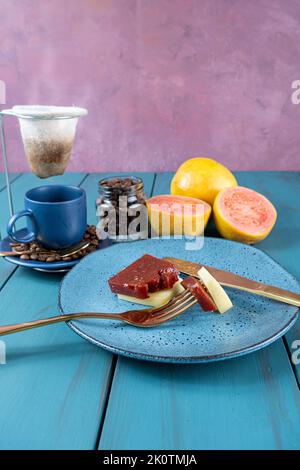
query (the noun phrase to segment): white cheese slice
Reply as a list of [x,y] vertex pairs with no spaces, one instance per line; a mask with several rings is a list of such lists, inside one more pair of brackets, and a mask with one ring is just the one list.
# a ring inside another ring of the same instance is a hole
[[134,297],[121,294],[118,294],[118,299],[120,300],[152,307],[158,307],[167,303],[175,296],[179,294],[185,290],[181,283],[182,278],[178,280],[173,287],[168,289],[164,289],[160,291],[152,293],[149,293],[149,297],[145,299],[139,299]]
[[230,309],[233,305],[229,297],[223,288],[215,278],[210,274],[206,268],[202,267],[197,273],[201,281],[205,286],[209,292],[215,303],[219,312],[224,313]]

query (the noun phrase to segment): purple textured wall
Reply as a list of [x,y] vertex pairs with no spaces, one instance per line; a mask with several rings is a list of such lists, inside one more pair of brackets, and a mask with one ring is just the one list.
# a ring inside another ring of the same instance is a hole
[[[90,114],[80,121],[72,159],[68,169],[72,171],[148,170],[152,171],[175,170],[180,163],[191,156],[210,156],[235,169],[300,169],[300,106],[291,103],[291,82],[300,78],[300,0],[113,0],[0,0],[1,13],[0,28],[0,79],[7,83],[7,107],[16,104],[74,104],[88,108]],[[11,120],[7,125],[12,170],[28,170],[16,123]]]

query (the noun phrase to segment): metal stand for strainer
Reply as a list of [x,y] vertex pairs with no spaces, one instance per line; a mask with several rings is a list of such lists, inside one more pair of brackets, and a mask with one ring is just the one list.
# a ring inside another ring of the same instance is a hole
[[[8,202],[10,217],[13,215],[13,205],[11,188],[9,176],[7,153],[5,134],[4,125],[4,116],[5,114],[9,114],[5,110],[0,112],[0,126],[1,140],[2,152],[4,164],[5,176],[6,186],[8,198]],[[1,233],[0,236],[1,238]]]
[[[36,116],[25,115],[13,109],[0,110],[0,129],[2,153],[3,157],[4,165],[6,186],[8,201],[8,205],[10,217],[14,216],[12,192],[11,185],[9,176],[9,172],[7,152],[5,133],[4,124],[4,116],[13,116],[18,118],[34,120],[49,120],[74,119],[75,115],[57,115],[54,117],[44,116],[40,115]],[[68,271],[68,269],[50,270],[42,268],[33,268],[40,271],[51,272],[51,273]],[[86,113],[75,116],[78,117],[81,115],[88,114]],[[0,234],[0,241],[1,239],[1,232]]]
[[[10,217],[14,214],[13,207],[12,193],[11,186],[9,178],[9,172],[8,163],[6,142],[4,124],[4,117],[5,115],[9,116],[13,116],[18,118],[34,120],[48,120],[53,119],[53,117],[43,116],[31,116],[25,115],[18,113],[13,109],[9,109],[5,110],[0,110],[0,126],[1,140],[2,152],[4,164],[5,176],[8,199],[8,202]],[[57,116],[54,118],[55,120],[68,119],[73,119],[75,116],[65,116]]]
[[[53,119],[53,117],[49,118],[48,116],[31,116],[25,115],[18,113],[13,109],[9,109],[5,110],[0,110],[0,125],[1,143],[5,174],[6,187],[8,200],[8,205],[10,217],[14,215],[12,194],[11,183],[10,183],[8,162],[6,142],[4,124],[4,116],[13,116],[18,118],[34,120],[44,120]],[[55,119],[71,119],[75,116],[65,116],[56,116]],[[0,234],[0,240],[1,238],[1,232]]]

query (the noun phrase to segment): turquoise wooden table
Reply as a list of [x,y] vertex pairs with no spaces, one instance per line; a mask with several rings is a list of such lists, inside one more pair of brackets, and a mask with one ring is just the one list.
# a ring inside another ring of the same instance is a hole
[[[229,361],[198,365],[174,365],[149,363],[116,357],[86,342],[75,334],[64,324],[4,337],[7,351],[7,363],[0,366],[0,449],[244,449],[300,449],[300,365],[293,364],[292,357],[296,340],[300,341],[300,321],[284,338],[259,352]],[[270,237],[258,245],[300,280],[300,173],[286,172],[239,172],[237,176],[239,183],[261,192],[273,201],[278,210],[278,222]],[[57,313],[58,287],[63,275],[42,273],[15,266],[0,260],[0,323],[5,324],[44,317]],[[96,223],[94,203],[97,195],[97,181],[104,175],[70,173],[46,181],[46,185],[54,182],[79,185],[87,190],[89,223]],[[24,193],[28,189],[41,184],[32,174],[11,175],[15,210],[22,209]],[[140,174],[144,180],[147,194],[168,193],[172,174]],[[0,175],[1,235],[5,233],[8,212],[4,178]],[[211,226],[208,235],[217,236]]]

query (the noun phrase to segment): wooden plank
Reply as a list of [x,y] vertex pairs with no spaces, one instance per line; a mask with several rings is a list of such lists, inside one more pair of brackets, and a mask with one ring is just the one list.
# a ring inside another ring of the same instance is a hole
[[[61,324],[43,329],[29,331],[5,337],[7,348],[7,365],[1,367],[0,382],[0,449],[94,449],[97,443],[99,427],[109,385],[112,361],[112,355],[84,341],[65,325]],[[0,293],[0,316],[2,324],[43,317],[57,312],[58,286],[63,276],[56,274],[45,274],[23,268],[19,268]],[[81,185],[86,189],[88,198],[88,218],[91,223],[95,223],[95,200],[97,192],[96,179],[101,175],[91,175]],[[15,193],[16,202],[20,204],[19,198],[23,198],[25,186],[32,185],[31,176],[26,176],[27,180]],[[83,180],[83,175],[72,174],[61,180],[65,183],[76,184]],[[153,175],[147,175],[146,180],[152,186]]]
[[[13,273],[16,268],[4,260],[0,260],[0,290],[2,286],[5,283],[9,276]],[[6,186],[5,175],[4,173],[0,173],[0,211],[1,215],[2,215],[5,204],[7,205],[7,197]],[[13,188],[13,183],[20,175],[19,173],[9,174],[11,184]],[[0,231],[0,240],[1,238],[1,234],[5,236],[5,232],[1,233],[1,229]],[[4,197],[1,197],[1,193],[3,193]],[[4,203],[4,201],[5,197],[6,199]],[[1,219],[3,217],[0,217],[0,221]],[[2,205],[2,201],[3,199],[3,203]]]
[[[240,185],[248,186],[260,192],[270,199],[274,204],[278,213],[278,218],[275,227],[270,236],[257,246],[266,252],[283,266],[300,281],[300,221],[299,212],[300,190],[300,172],[240,172],[236,174]],[[300,318],[295,326],[289,331],[285,337],[290,356],[300,347],[300,343],[297,344],[293,342],[300,341]],[[293,364],[300,384],[300,364]],[[296,359],[300,357],[299,352]]]
[[[6,182],[5,173],[1,172],[0,173],[0,191],[2,191],[5,187],[6,189]],[[9,180],[11,183],[22,174],[18,173],[10,173],[9,176]]]
[[300,278],[300,266],[298,261],[300,254],[300,218],[298,215],[299,211],[300,191],[300,172],[237,172],[236,175],[240,185],[247,186],[260,192],[270,199],[277,209],[278,217],[275,227],[269,237],[256,246],[267,253],[274,258],[296,277]]
[[300,403],[295,382],[281,342],[277,342],[269,348],[259,353],[220,363],[180,366],[142,362],[121,358],[118,362],[100,444],[100,449],[213,449],[300,449],[299,410]]
[[[233,360],[203,365],[169,365],[140,362],[123,358],[119,359],[114,379],[99,448],[104,449],[276,449],[300,449],[300,398],[297,384],[282,339],[268,348],[253,354]],[[166,177],[161,174],[156,177],[154,193],[168,193],[170,174]],[[241,183],[253,186],[250,177],[244,174],[240,176]],[[275,183],[270,174],[268,189]],[[265,181],[264,174],[260,174],[260,180]],[[256,189],[262,191],[261,185],[257,184]],[[259,183],[258,174],[254,180]]]
[[0,262],[0,291],[2,287],[8,279],[13,273],[17,268],[16,266],[12,264],[7,262],[3,259],[1,259]]

